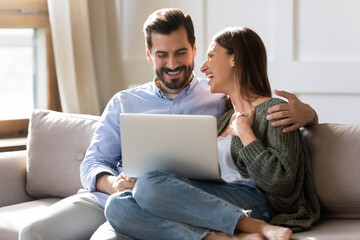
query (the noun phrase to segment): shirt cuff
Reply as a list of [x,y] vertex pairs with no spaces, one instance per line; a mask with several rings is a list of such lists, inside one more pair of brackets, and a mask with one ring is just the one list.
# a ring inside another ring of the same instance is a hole
[[92,174],[91,183],[89,187],[89,191],[92,192],[98,191],[96,189],[96,184],[97,176],[102,173],[108,173],[112,175],[117,176],[119,173],[114,170],[115,169],[103,168],[97,168]]

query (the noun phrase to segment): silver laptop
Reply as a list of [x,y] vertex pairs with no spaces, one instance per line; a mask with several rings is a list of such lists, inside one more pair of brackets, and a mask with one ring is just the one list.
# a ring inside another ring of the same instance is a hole
[[151,114],[120,114],[120,129],[122,152],[122,161],[123,171],[126,176],[136,178],[141,176],[148,171],[157,170],[167,170],[192,179],[209,180],[216,180],[220,179],[220,170],[218,162],[217,141],[217,125],[216,118],[212,116],[191,115]]

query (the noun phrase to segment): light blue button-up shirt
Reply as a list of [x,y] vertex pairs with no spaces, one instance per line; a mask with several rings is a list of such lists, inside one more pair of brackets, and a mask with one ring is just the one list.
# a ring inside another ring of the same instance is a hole
[[81,180],[84,188],[93,193],[103,207],[109,195],[100,192],[96,192],[95,184],[97,175],[101,173],[109,173],[116,176],[122,172],[121,149],[119,122],[119,115],[122,113],[140,113],[163,114],[179,114],[202,115],[212,115],[218,117],[224,111],[225,105],[225,99],[223,94],[211,94],[209,90],[208,81],[194,76],[189,85],[185,88],[173,99],[168,99],[155,84],[155,81],[147,83],[138,87],[121,91],[114,95],[106,107],[101,117],[99,125],[96,129],[90,145],[87,151],[86,156],[80,167]]

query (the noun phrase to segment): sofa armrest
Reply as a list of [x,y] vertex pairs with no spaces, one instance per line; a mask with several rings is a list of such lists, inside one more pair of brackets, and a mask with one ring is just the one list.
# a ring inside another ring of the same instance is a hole
[[27,194],[25,186],[26,182],[26,151],[16,151],[12,152],[0,152],[0,194],[0,207],[6,206],[14,204],[28,201],[34,199]]

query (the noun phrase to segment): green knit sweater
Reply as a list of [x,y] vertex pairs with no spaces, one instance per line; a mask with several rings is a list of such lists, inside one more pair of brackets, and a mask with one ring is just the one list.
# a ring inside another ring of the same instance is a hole
[[[251,177],[260,189],[265,191],[269,203],[276,214],[270,222],[271,224],[285,226],[292,228],[294,232],[310,229],[320,216],[320,207],[313,178],[309,155],[299,130],[288,133],[282,133],[283,127],[272,127],[270,121],[266,120],[267,111],[270,106],[285,102],[281,99],[273,98],[256,106],[256,113],[252,128],[257,139],[244,147],[239,137],[233,136],[231,143],[231,155],[235,164],[243,175]],[[218,122],[218,134],[220,134],[229,122],[234,110],[229,110],[221,116]]]

